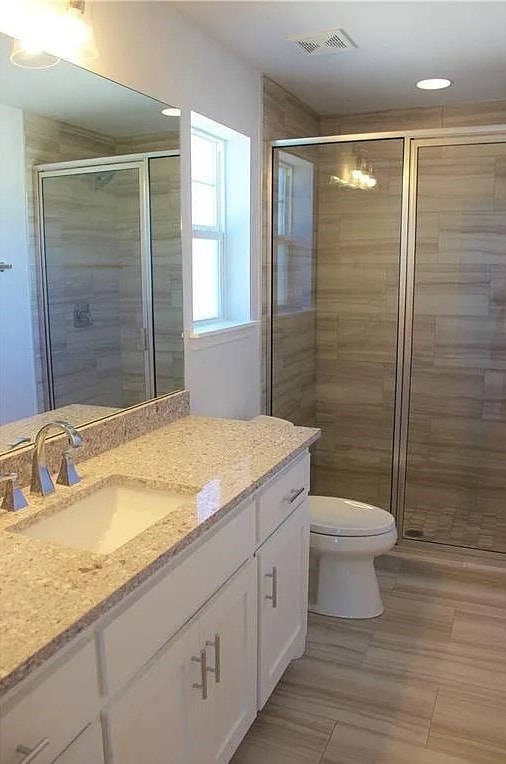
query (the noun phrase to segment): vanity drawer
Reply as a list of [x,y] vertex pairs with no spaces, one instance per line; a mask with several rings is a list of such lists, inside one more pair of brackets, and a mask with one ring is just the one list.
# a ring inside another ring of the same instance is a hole
[[310,472],[310,458],[308,453],[305,453],[278,475],[257,497],[257,547],[278,528],[297,506],[305,500],[309,494]]
[[37,764],[46,764],[55,760],[96,714],[99,700],[94,644],[90,642],[71,657],[57,667],[53,664],[49,668],[49,674],[32,683],[29,691],[24,695],[21,687],[19,695],[3,704],[0,711],[0,761],[4,764],[17,764],[22,758],[22,754],[15,751],[18,746],[34,748],[47,738],[48,744],[42,748],[35,760]]
[[218,525],[210,538],[205,540],[176,567],[171,570],[160,580],[149,588],[132,604],[112,621],[101,633],[102,659],[101,671],[104,685],[109,694],[113,694],[159,650],[254,552],[255,540],[255,505],[252,501],[239,509],[233,519]]

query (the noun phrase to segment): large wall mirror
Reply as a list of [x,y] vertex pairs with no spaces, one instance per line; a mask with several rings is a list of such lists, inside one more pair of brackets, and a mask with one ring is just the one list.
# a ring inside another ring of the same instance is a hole
[[30,441],[42,423],[58,417],[79,425],[184,387],[179,127],[179,110],[64,61],[48,69],[23,69],[10,62],[13,39],[0,33],[0,358],[0,453]]

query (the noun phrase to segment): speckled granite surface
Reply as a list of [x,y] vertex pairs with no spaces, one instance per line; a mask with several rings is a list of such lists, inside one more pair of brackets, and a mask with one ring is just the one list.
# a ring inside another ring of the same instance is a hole
[[[4,693],[41,664],[74,636],[91,624],[254,491],[277,470],[319,437],[319,430],[289,426],[270,421],[250,422],[200,418],[187,416],[80,464],[83,481],[72,488],[58,486],[55,495],[42,499],[31,499],[29,508],[17,514],[0,512],[0,693]],[[180,508],[110,554],[103,555],[80,551],[20,535],[16,530],[32,522],[39,513],[51,514],[111,479],[122,481],[140,481],[154,487],[165,487],[189,492],[188,501]]]
[[0,453],[10,451],[13,443],[21,438],[28,438],[33,441],[38,431],[43,425],[56,419],[68,421],[77,427],[93,422],[98,419],[117,413],[121,409],[109,407],[77,404],[72,404],[16,421],[0,426]]
[[[76,463],[81,462],[147,433],[159,427],[189,414],[189,391],[179,391],[172,394],[158,398],[128,409],[121,410],[114,414],[77,428],[84,438],[84,445],[73,454]],[[30,485],[32,450],[32,445],[12,450],[0,455],[0,474],[17,473],[20,485]],[[46,454],[48,463],[52,470],[57,473],[66,439],[65,435],[56,435],[48,438],[46,445]],[[71,418],[70,423],[75,424]]]

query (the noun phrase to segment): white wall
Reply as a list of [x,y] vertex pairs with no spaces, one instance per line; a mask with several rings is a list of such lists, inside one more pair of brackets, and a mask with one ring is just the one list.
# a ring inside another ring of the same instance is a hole
[[252,293],[253,319],[260,317],[260,281],[261,261],[260,238],[261,156],[261,75],[254,68],[207,36],[165,2],[111,2],[103,0],[93,5],[93,24],[100,57],[94,64],[95,71],[182,109],[182,210],[185,295],[186,359],[186,384],[191,393],[192,411],[199,414],[244,418],[258,414],[261,403],[260,385],[261,369],[260,330],[258,325],[239,333],[236,339],[199,348],[188,336],[191,330],[191,287],[190,134],[190,110],[195,111],[249,136],[252,149],[251,193],[252,207]]
[[23,114],[21,110],[0,104],[0,157],[2,180],[0,187],[0,260],[13,264],[13,269],[0,273],[0,425],[37,413],[37,403],[34,360],[34,351],[31,321],[29,254],[26,210],[26,176],[24,146]]

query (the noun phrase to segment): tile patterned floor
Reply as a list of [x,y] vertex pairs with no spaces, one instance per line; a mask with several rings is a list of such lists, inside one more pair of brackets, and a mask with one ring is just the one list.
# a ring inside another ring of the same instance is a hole
[[506,572],[409,558],[386,557],[379,574],[386,610],[380,618],[363,621],[348,621],[310,615],[307,651],[303,658],[292,663],[230,763],[236,764],[506,764]]
[[404,537],[439,542],[437,543],[501,552],[506,552],[506,511],[502,505],[494,510],[489,508],[485,511],[479,502],[474,504],[472,508],[461,507],[412,507],[406,506],[404,517]]

